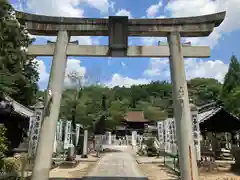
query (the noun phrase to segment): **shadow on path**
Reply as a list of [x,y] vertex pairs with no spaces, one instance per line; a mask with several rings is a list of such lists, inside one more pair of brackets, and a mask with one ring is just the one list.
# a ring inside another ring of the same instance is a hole
[[114,149],[106,148],[107,149],[102,149],[104,150],[100,153],[104,153],[115,152],[123,152],[123,150]]

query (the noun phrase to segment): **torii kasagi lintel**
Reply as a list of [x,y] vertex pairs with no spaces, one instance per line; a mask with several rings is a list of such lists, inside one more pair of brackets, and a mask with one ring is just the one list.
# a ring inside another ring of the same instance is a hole
[[[225,18],[226,12],[217,13],[208,15],[192,17],[173,18],[157,19],[128,19],[128,17],[118,16],[117,15],[118,19],[118,23],[127,26],[127,36],[140,36],[159,37],[163,37],[167,36],[171,32],[178,31],[182,37],[191,37],[208,36],[213,30],[213,28],[219,26]],[[57,36],[59,30],[65,30],[69,32],[73,36],[109,36],[109,20],[116,16],[110,16],[109,19],[102,18],[83,18],[61,17],[48,16],[31,14],[22,12],[16,11],[16,17],[20,22],[24,22],[26,27],[31,34],[36,35]],[[126,21],[119,21],[119,20],[119,19],[126,18]]]

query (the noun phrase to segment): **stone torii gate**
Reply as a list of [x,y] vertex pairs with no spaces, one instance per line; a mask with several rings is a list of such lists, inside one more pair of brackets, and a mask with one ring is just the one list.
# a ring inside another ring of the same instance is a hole
[[[174,111],[176,122],[176,129],[180,164],[181,178],[185,180],[196,180],[198,175],[194,148],[192,133],[192,126],[184,65],[184,61],[183,57],[196,57],[205,58],[210,56],[210,49],[204,46],[200,47],[188,46],[181,45],[180,41],[181,37],[193,37],[208,36],[213,30],[213,29],[221,24],[225,17],[225,12],[202,16],[194,17],[163,19],[128,19],[128,17],[123,17],[110,16],[109,19],[102,19],[55,17],[30,14],[22,12],[15,12],[19,21],[24,24],[29,32],[34,35],[57,36],[57,42],[44,45],[31,45],[28,49],[28,54],[35,56],[53,56],[53,60],[48,87],[48,91],[52,93],[52,100],[49,113],[44,118],[42,125],[33,174],[33,180],[46,180],[48,179],[52,156],[54,138],[57,120],[59,115],[59,110],[66,66],[67,56],[95,56],[128,57],[170,57],[171,81],[173,85],[173,93]],[[155,46],[128,46],[128,36],[134,36],[167,37],[169,45]],[[88,46],[69,43],[70,36],[109,36],[109,46]],[[50,98],[48,93],[47,99]]]

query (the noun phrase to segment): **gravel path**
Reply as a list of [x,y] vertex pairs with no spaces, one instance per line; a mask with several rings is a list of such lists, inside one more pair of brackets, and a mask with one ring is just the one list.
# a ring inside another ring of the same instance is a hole
[[117,180],[126,179],[131,180],[129,179],[140,180],[147,180],[140,171],[134,158],[128,153],[130,152],[115,152],[111,153],[108,153],[100,159],[100,160],[97,164],[88,174],[85,178],[87,179],[96,180],[106,179]]

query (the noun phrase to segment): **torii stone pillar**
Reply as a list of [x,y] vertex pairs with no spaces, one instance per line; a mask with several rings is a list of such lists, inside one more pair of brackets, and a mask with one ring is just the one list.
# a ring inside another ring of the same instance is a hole
[[50,77],[48,87],[48,92],[46,95],[46,99],[49,101],[46,101],[44,118],[42,124],[40,139],[39,139],[37,151],[34,168],[33,170],[32,179],[37,180],[47,180],[49,177],[49,171],[51,167],[52,163],[53,145],[54,141],[57,122],[59,115],[60,106],[64,80],[65,75],[66,63],[67,63],[66,54],[68,43],[70,38],[67,31],[58,31],[57,39],[52,64]]
[[181,179],[186,180],[194,180],[198,177],[196,156],[194,144],[193,139],[192,122],[191,113],[189,105],[189,101],[185,71],[184,66],[184,61],[182,53],[182,48],[180,43],[181,38],[179,32],[173,32],[168,35],[168,40],[170,51],[170,56],[169,60],[170,60],[171,75],[173,98],[174,110],[174,114],[176,126],[176,136],[178,140],[179,159],[180,165],[181,175]]

